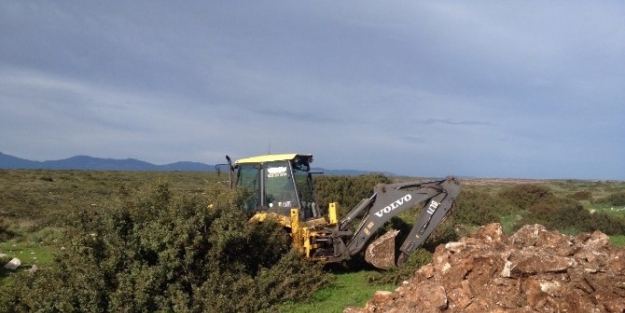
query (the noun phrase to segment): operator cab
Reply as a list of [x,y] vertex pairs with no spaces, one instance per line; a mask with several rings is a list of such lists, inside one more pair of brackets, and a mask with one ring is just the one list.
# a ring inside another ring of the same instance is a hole
[[311,154],[276,154],[250,157],[237,160],[234,167],[236,178],[236,188],[250,188],[254,193],[252,199],[246,203],[244,209],[249,210],[265,210],[282,215],[289,216],[291,208],[299,208],[302,220],[320,216],[315,203],[313,183],[310,171],[310,164],[313,159]]

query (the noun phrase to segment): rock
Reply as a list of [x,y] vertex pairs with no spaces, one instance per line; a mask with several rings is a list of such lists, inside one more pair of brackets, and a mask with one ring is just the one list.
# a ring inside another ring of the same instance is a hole
[[445,249],[449,250],[452,252],[457,253],[463,250],[467,247],[467,244],[464,242],[452,242],[445,244]]
[[451,242],[437,247],[432,257],[432,262],[416,270],[414,276],[404,282],[393,292],[376,292],[363,308],[352,307],[345,311],[353,313],[428,312],[511,312],[515,313],[534,312],[567,312],[571,313],[594,312],[625,312],[625,248],[611,246],[606,235],[600,232],[581,234],[574,237],[548,230],[541,225],[528,225],[506,238],[498,224],[489,224],[456,242]]
[[565,271],[574,264],[573,258],[564,257],[554,254],[550,254],[549,250],[540,249],[536,249],[533,247],[528,247],[528,248],[515,252],[511,257],[510,277],[518,277],[546,273],[553,273]]
[[363,311],[363,309],[356,307],[346,307],[343,311],[343,313],[364,313],[368,311]]
[[374,302],[380,303],[387,302],[393,300],[394,300],[396,295],[392,292],[388,291],[376,291],[375,293],[374,291],[373,298]]
[[377,268],[383,269],[387,269],[396,266],[395,245],[395,238],[399,232],[398,230],[392,229],[367,246],[365,253],[365,260],[369,263],[373,265]]
[[539,233],[534,244],[537,247],[554,250],[551,252],[561,256],[569,256],[573,254],[575,250],[573,246],[573,243],[567,235],[564,235],[556,231],[545,231],[539,232]]
[[417,306],[423,309],[427,309],[431,308],[441,310],[446,308],[448,304],[448,301],[445,289],[442,285],[428,281],[418,283],[417,288],[417,292],[409,294],[405,294],[404,298],[409,301],[417,304]]
[[32,274],[36,273],[39,269],[37,265],[33,265],[28,271],[31,275]]
[[535,243],[540,233],[546,231],[546,229],[544,226],[537,224],[531,225],[525,225],[519,229],[516,233],[512,235],[508,238],[509,244],[514,246],[518,248],[525,247],[533,246]]
[[10,270],[16,270],[21,264],[21,260],[17,258],[14,258],[4,265],[4,268]]
[[450,291],[447,295],[449,299],[452,304],[452,309],[460,310],[465,308],[472,303],[475,296],[467,280],[463,280],[460,285],[461,286]]
[[492,223],[481,227],[475,232],[460,240],[462,242],[474,243],[476,242],[481,244],[486,243],[496,243],[501,242],[504,234],[503,231],[503,227],[498,223]]
[[594,231],[590,236],[582,245],[586,248],[595,249],[606,246],[609,242],[609,237],[605,234],[604,234],[599,231]]

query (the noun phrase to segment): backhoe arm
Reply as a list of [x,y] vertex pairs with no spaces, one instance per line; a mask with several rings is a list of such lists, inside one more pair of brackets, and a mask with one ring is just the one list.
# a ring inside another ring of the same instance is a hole
[[[338,259],[344,259],[361,251],[374,233],[393,217],[406,210],[411,208],[420,203],[424,204],[410,233],[400,248],[400,254],[398,258],[393,257],[393,265],[403,263],[409,254],[424,243],[427,238],[449,212],[459,191],[459,182],[453,177],[447,177],[447,179],[390,184],[380,184],[375,186],[373,196],[364,200],[351,211],[338,224],[338,234],[343,235],[349,234],[348,227],[350,222],[362,213],[366,212],[360,224],[345,245],[340,237],[334,240],[334,262]],[[394,249],[394,235],[389,239],[393,240],[393,251]],[[380,267],[374,262],[370,262],[374,265]]]

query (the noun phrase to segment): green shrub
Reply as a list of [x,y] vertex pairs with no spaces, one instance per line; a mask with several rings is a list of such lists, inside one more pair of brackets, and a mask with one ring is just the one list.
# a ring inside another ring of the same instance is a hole
[[612,193],[607,197],[606,202],[614,206],[625,206],[625,192],[615,192],[617,193]]
[[0,218],[0,242],[8,240],[14,237],[15,235],[14,233],[9,230],[8,231],[8,227],[2,218],[1,220]]
[[505,205],[497,198],[490,195],[489,193],[481,191],[465,190],[461,190],[456,200],[455,207],[452,213],[452,217],[455,223],[470,225],[484,225],[490,223],[499,221],[499,214],[503,214],[505,211]]
[[40,242],[49,243],[57,243],[62,242],[63,238],[63,234],[64,230],[61,228],[57,227],[53,227],[47,226],[33,234],[33,238],[38,237]]
[[373,190],[376,185],[380,183],[392,183],[390,178],[381,174],[366,174],[355,176],[323,176],[315,177],[315,186],[318,198],[317,200],[320,205],[325,206],[331,202],[337,202],[339,206],[339,216],[343,217],[362,200],[369,197],[373,194]]
[[588,191],[578,191],[568,196],[572,199],[580,201],[585,200],[589,201],[591,204],[593,201],[592,193]]
[[50,176],[43,176],[39,178],[41,179],[40,180],[48,182],[52,182],[55,180]]
[[388,270],[379,272],[373,272],[367,276],[368,284],[388,284],[397,285],[402,282],[402,281],[414,276],[415,270],[431,262],[432,257],[432,253],[426,249],[416,249],[408,258],[405,263],[397,267],[392,268]]
[[459,240],[460,237],[452,219],[446,219],[435,229],[425,242],[423,247],[432,253],[438,245]]
[[585,224],[587,227],[585,231],[590,231],[599,230],[606,234],[611,236],[618,235],[625,235],[625,220],[621,217],[617,217],[602,213],[591,214],[591,217]]
[[597,230],[601,231],[609,235],[616,235],[625,234],[625,219],[601,213],[592,214],[576,201],[569,197],[565,198],[551,196],[543,197],[542,201],[536,203],[531,206],[520,222],[515,225],[519,228],[523,225],[536,223],[541,224],[550,229],[556,229],[562,232],[569,233],[571,229],[582,232],[589,232]]
[[11,289],[1,291],[0,300],[3,305],[0,312],[172,312],[255,312],[269,308],[282,301],[306,298],[328,279],[319,265],[306,262],[298,253],[292,250],[279,224],[269,221],[261,223],[248,222],[246,214],[239,209],[245,198],[239,193],[214,185],[208,190],[206,199],[185,196],[177,197],[170,191],[167,184],[155,184],[148,195],[121,198],[116,206],[103,212],[81,212],[72,218],[66,240],[68,248],[57,256],[53,265],[32,276],[22,272]]
[[502,200],[515,207],[516,210],[526,210],[533,205],[544,199],[546,197],[553,197],[554,195],[549,187],[538,184],[519,184],[504,189],[499,192],[498,195]]
[[554,196],[552,197],[548,197],[530,207],[528,214],[538,222],[551,229],[561,229],[573,226],[577,227],[579,229],[584,229],[583,225],[590,217],[590,213],[586,210],[575,200],[568,198],[559,198]]

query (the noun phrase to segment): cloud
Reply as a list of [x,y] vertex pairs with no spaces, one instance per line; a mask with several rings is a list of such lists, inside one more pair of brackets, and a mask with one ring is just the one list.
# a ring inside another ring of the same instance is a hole
[[427,119],[425,120],[421,120],[417,121],[417,123],[429,125],[433,124],[454,125],[475,125],[488,126],[492,126],[495,124],[488,122],[479,121],[465,120],[460,120],[456,121],[451,119]]
[[0,36],[5,44],[0,54],[0,151],[34,159],[62,158],[77,154],[123,158],[132,157],[160,164],[184,160],[220,163],[225,154],[242,156],[271,150],[315,152],[317,165],[339,168],[361,168],[388,171],[400,174],[542,177],[622,177],[625,144],[622,140],[625,90],[625,20],[625,6],[616,2],[552,2],[492,3],[368,1],[247,3],[213,2],[186,4],[116,1],[97,3],[3,1],[0,5]]

